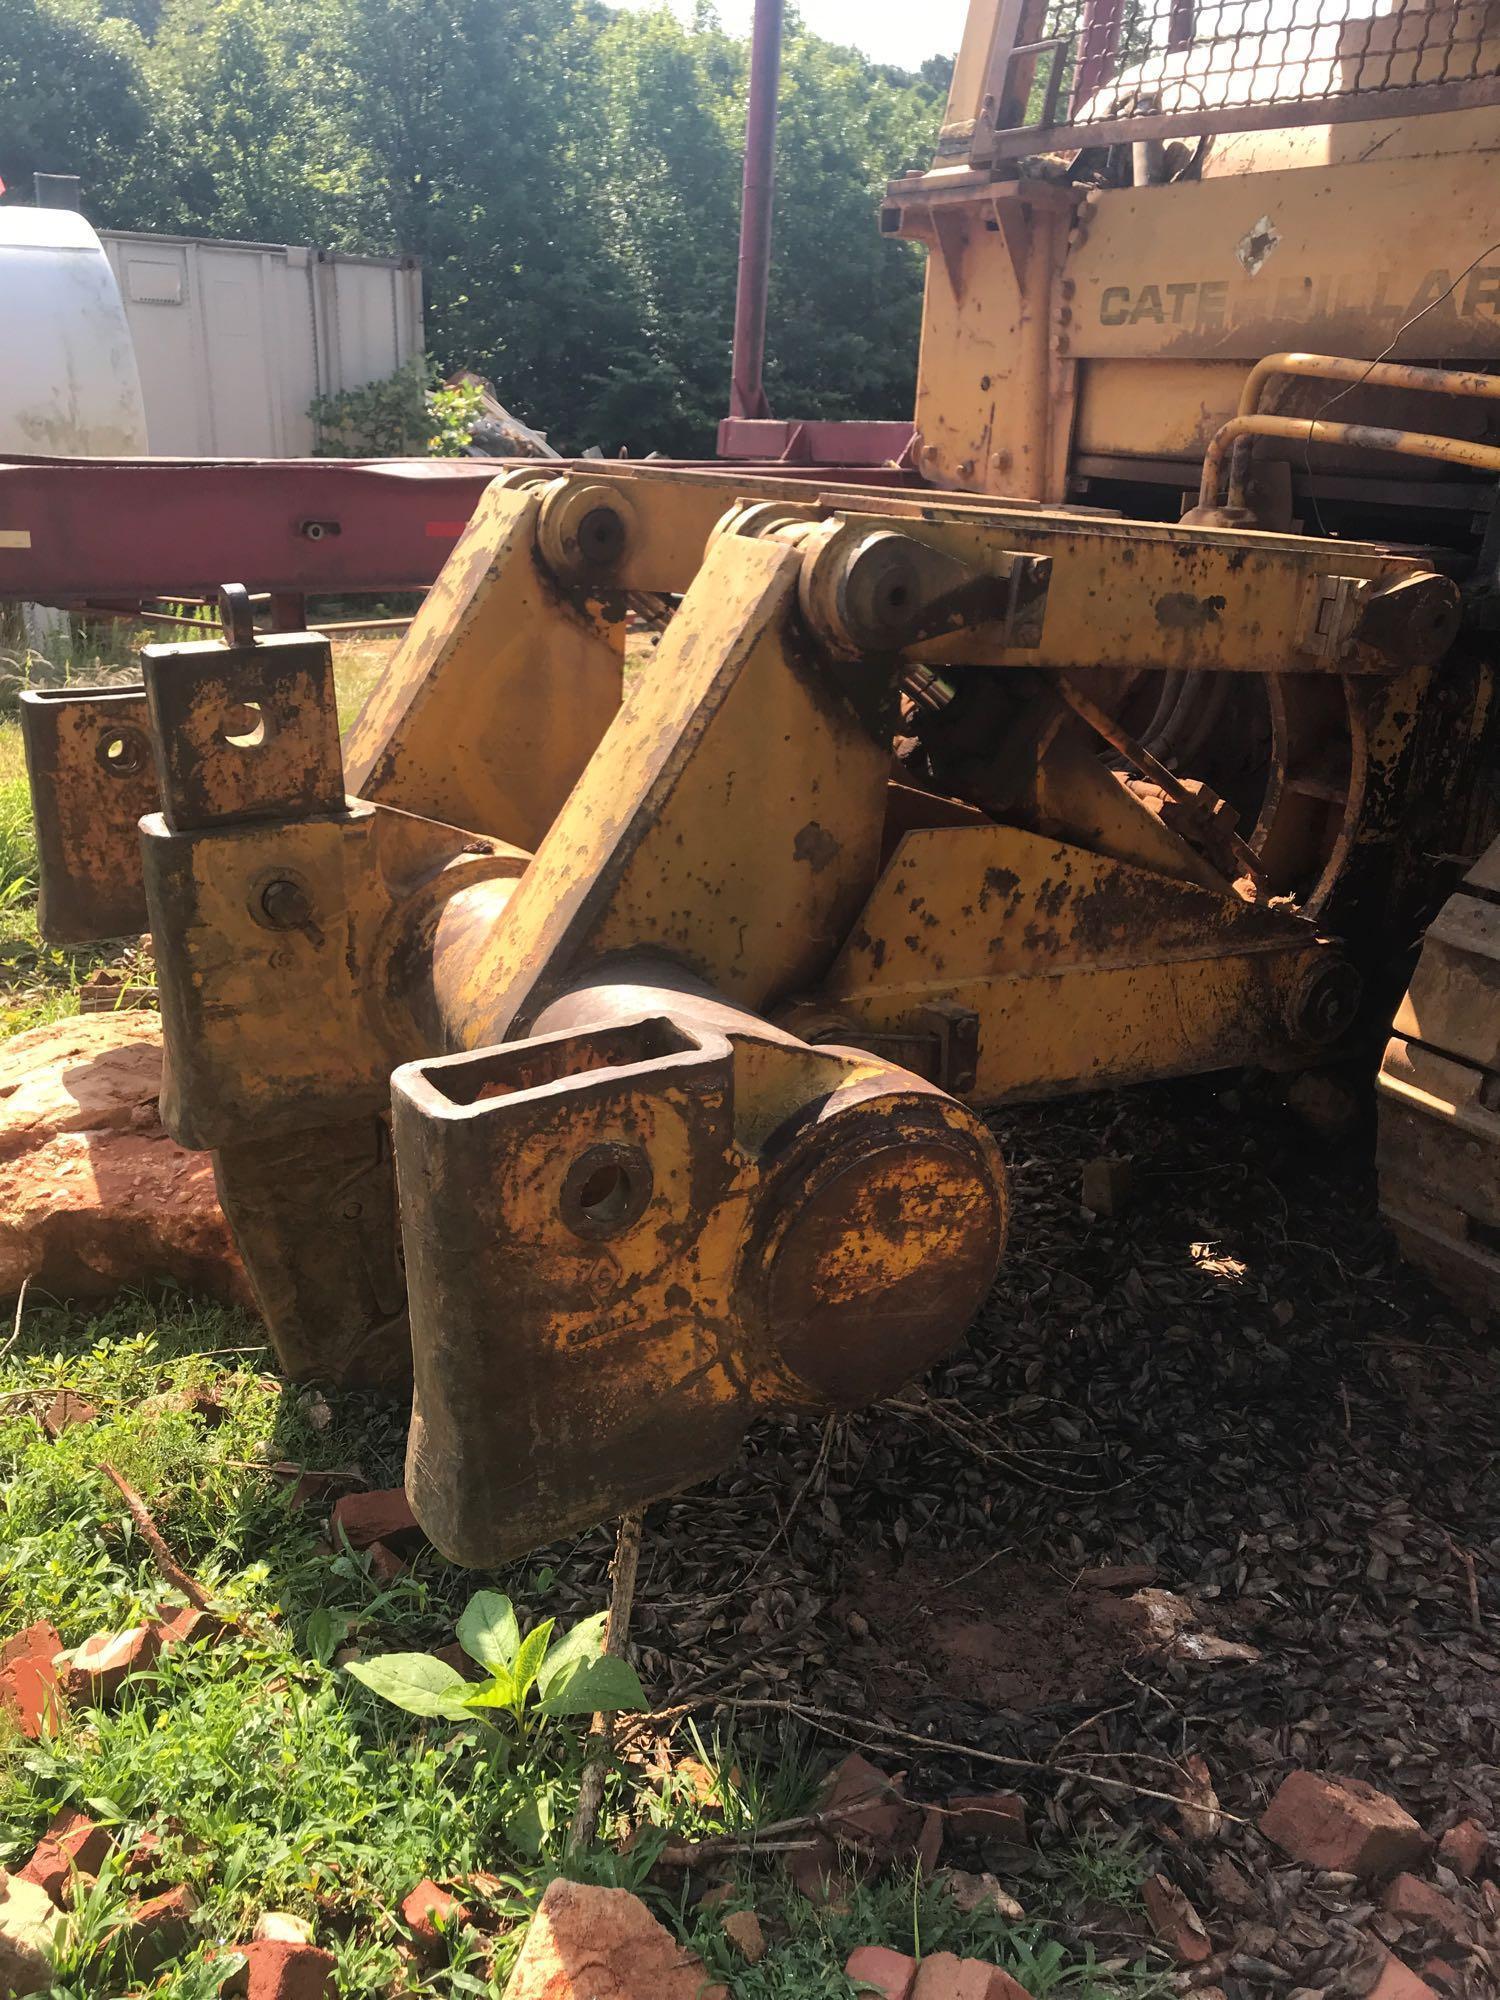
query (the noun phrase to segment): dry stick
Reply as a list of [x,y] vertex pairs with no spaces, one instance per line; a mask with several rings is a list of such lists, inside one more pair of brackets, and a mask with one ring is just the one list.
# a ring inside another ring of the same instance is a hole
[[143,1500],[113,1466],[107,1462],[101,1462],[100,1469],[119,1490],[132,1517],[150,1548],[157,1565],[170,1584],[184,1594],[196,1609],[211,1611],[211,1599],[203,1588],[176,1560],[153,1520]]
[[[924,1737],[890,1724],[867,1723],[825,1708],[774,1698],[756,1698],[742,1701],[730,1700],[722,1705],[741,1711],[768,1711],[789,1714],[862,1749],[879,1743],[898,1756],[906,1746],[947,1753],[1005,1768],[1030,1771],[1055,1778],[1068,1777],[1179,1807],[1183,1804],[1179,1795],[1136,1785],[1073,1766],[1050,1765],[1031,1759],[997,1753],[937,1737]],[[679,1717],[710,1702],[689,1702],[658,1713],[647,1720]],[[1224,1809],[1221,1817],[1237,1824],[1250,1823]],[[863,1739],[848,1732],[850,1724],[867,1732]]]
[[[611,1594],[603,1647],[604,1654],[624,1657],[637,1576],[643,1526],[643,1510],[634,1510],[620,1517],[615,1552],[611,1565]],[[569,1836],[569,1850],[578,1851],[592,1844],[602,1804],[607,1761],[613,1738],[611,1717],[603,1713],[594,1715],[589,1729],[589,1748],[591,1752],[582,1775],[578,1803]]]
[[19,1338],[26,1295],[30,1280],[30,1273],[22,1281],[18,1297],[12,1331],[3,1349],[0,1349],[0,1362],[4,1361],[14,1348]]

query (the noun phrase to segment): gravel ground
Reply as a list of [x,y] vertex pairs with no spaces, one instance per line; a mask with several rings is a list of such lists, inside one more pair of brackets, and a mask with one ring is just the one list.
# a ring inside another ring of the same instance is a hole
[[[1384,1915],[1359,1885],[1288,1866],[1247,1824],[1294,1766],[1356,1774],[1388,1790],[1432,1832],[1468,1815],[1500,1828],[1500,1585],[1494,1572],[1500,1509],[1494,1353],[1391,1253],[1376,1219],[1367,1131],[1338,1146],[1312,1137],[1280,1106],[1270,1083],[1183,1083],[1009,1112],[995,1120],[1011,1171],[1015,1210],[1008,1263],[965,1351],[894,1402],[844,1420],[760,1426],[734,1472],[650,1514],[633,1628],[645,1681],[660,1701],[747,1703],[741,1727],[760,1723],[756,1700],[816,1706],[831,1750],[842,1736],[909,1765],[911,1792],[935,1797],[972,1783],[1016,1785],[1028,1795],[1041,1849],[1090,1831],[1130,1831],[1203,1913],[1219,1953],[1196,1978],[1237,1996],[1364,1993],[1384,1938],[1420,1964],[1428,1940]],[[1084,1569],[1139,1564],[1194,1611],[1208,1644],[1152,1638],[1159,1616],[1077,1583]],[[1080,1206],[1080,1166],[1100,1154],[1131,1161],[1133,1196],[1121,1220],[1096,1219]],[[1500,1994],[1494,1910],[1477,1889],[1462,1891],[1476,1932],[1461,1991]],[[602,1533],[569,1551],[565,1586],[597,1602],[609,1547]],[[1144,1791],[1180,1795],[1198,1757],[1224,1811],[1218,1827]],[[1019,1772],[982,1754],[1048,1766]]]

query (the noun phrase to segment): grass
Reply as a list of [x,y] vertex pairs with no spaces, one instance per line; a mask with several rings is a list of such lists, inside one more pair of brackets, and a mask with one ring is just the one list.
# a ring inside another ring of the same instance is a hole
[[[144,1832],[160,1839],[168,1878],[194,1888],[200,1901],[193,1944],[150,1978],[132,1970],[118,1928],[132,1893],[117,1871],[78,1895],[57,1965],[54,2000],[144,1993],[164,2000],[209,2000],[230,1968],[212,1952],[245,1938],[260,1912],[276,1908],[307,1918],[334,1957],[345,1996],[501,1994],[529,1912],[560,1869],[639,1892],[741,2000],[852,2000],[841,1968],[855,1945],[883,1942],[907,1951],[949,1950],[1005,1964],[1038,2000],[1100,2000],[1166,1990],[1154,1975],[1069,1955],[1048,1931],[1069,1897],[1138,1901],[1134,1858],[1117,1847],[1082,1848],[1034,1895],[1038,1921],[961,1915],[939,1884],[898,1876],[856,1884],[846,1907],[814,1908],[766,1865],[741,1875],[738,1907],[754,1903],[772,1949],[759,1967],[748,1967],[732,1950],[717,1916],[649,1875],[661,1838],[743,1834],[805,1809],[829,1760],[820,1742],[788,1736],[768,1745],[687,1735],[673,1746],[714,1773],[714,1806],[683,1781],[636,1765],[614,1771],[602,1821],[603,1842],[582,1859],[564,1855],[577,1791],[582,1725],[561,1721],[537,1737],[535,1754],[505,1762],[452,1723],[423,1723],[385,1704],[341,1670],[342,1651],[434,1650],[451,1643],[458,1612],[486,1583],[505,1590],[528,1625],[556,1610],[555,1577],[525,1564],[490,1578],[461,1571],[426,1549],[383,1585],[369,1560],[328,1543],[328,1500],[294,1508],[277,1464],[349,1470],[375,1487],[399,1482],[405,1415],[371,1397],[322,1395],[280,1381],[252,1318],[168,1291],[77,1309],[31,1295],[8,1350],[0,1336],[0,1641],[40,1617],[55,1623],[65,1644],[140,1622],[172,1599],[118,1492],[99,1469],[108,1460],[144,1498],[178,1558],[241,1623],[241,1635],[221,1645],[181,1646],[134,1679],[110,1710],[66,1713],[54,1736],[29,1744],[0,1716],[0,1867],[17,1865],[66,1805],[86,1811],[115,1830],[121,1853]],[[0,1032],[72,1012],[86,973],[109,949],[62,954],[36,936],[35,858],[17,725],[0,720]],[[424,1876],[460,1885],[478,1870],[491,1877],[484,1939],[460,1932],[446,1941],[444,1962],[414,1970],[403,1958],[399,1901]],[[388,656],[389,646],[353,646],[339,660],[341,707],[353,707]],[[64,1387],[98,1413],[53,1442],[37,1420]],[[627,1827],[645,1830],[627,1853],[619,1843]]]
[[[581,1724],[554,1724],[525,1768],[499,1766],[452,1724],[422,1724],[375,1699],[334,1663],[339,1650],[431,1650],[451,1642],[456,1616],[474,1588],[491,1581],[512,1594],[526,1624],[548,1614],[552,1575],[520,1566],[492,1579],[459,1570],[428,1549],[392,1584],[376,1582],[365,1557],[328,1546],[325,1502],[297,1511],[271,1463],[359,1469],[375,1485],[399,1480],[405,1420],[387,1405],[352,1394],[325,1397],[278,1380],[249,1317],[169,1293],[157,1301],[129,1295],[89,1314],[44,1302],[26,1307],[17,1344],[0,1367],[0,1635],[46,1616],[68,1644],[148,1617],[168,1596],[150,1553],[99,1465],[107,1459],[138,1489],[177,1556],[245,1623],[241,1639],[174,1650],[130,1684],[114,1710],[70,1715],[45,1742],[0,1741],[0,1866],[16,1866],[59,1809],[73,1805],[112,1825],[125,1849],[146,1830],[161,1836],[172,1879],[188,1882],[201,1899],[195,1946],[160,1974],[151,1992],[180,2000],[214,1991],[210,1949],[245,1937],[264,1908],[304,1915],[337,1959],[342,1993],[373,1996],[399,1990],[399,1900],[422,1876],[457,1882],[480,1869],[498,1878],[494,1956],[460,1935],[423,1993],[499,1994],[534,1899],[564,1863],[564,1835],[576,1794]],[[740,2000],[808,2000],[852,1994],[840,1968],[860,1942],[984,1957],[1007,1966],[1039,2000],[1090,2000],[1150,1983],[1067,1956],[1042,1925],[958,1914],[941,1887],[905,1876],[857,1886],[846,1909],[818,1910],[764,1872],[746,1891],[777,1941],[759,1968],[738,1961],[717,1920],[646,1881],[655,1846],[649,1836],[628,1855],[609,1844],[568,1872],[643,1891]],[[609,1832],[632,1822],[690,1838],[726,1827],[744,1832],[805,1808],[824,1760],[794,1740],[759,1757],[743,1744],[690,1739],[681,1745],[714,1770],[722,1807],[706,1808],[689,1786],[637,1770],[616,1773],[605,1807]],[[75,1920],[54,1993],[80,1996],[133,1990],[113,1929],[127,1905],[127,1885],[105,1876]],[[1077,1883],[1133,1900],[1138,1879],[1127,1858],[1079,1853]],[[34,1414],[63,1386],[88,1399],[98,1416],[50,1441]],[[518,1829],[540,1793],[553,1808],[540,1853]]]

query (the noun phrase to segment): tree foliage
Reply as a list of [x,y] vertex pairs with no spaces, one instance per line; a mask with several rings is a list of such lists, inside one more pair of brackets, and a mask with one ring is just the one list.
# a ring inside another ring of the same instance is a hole
[[[429,348],[443,369],[468,365],[564,449],[704,454],[727,402],[748,51],[702,2],[691,26],[667,12],[619,12],[594,0],[7,0],[0,12],[0,168],[12,199],[28,200],[35,169],[80,173],[88,212],[100,225],[306,243],[363,254],[415,253],[423,262]],[[922,267],[911,246],[880,238],[874,215],[884,181],[929,156],[947,79],[941,62],[907,75],[810,35],[792,17],[784,51],[768,367],[772,408],[789,415],[900,417],[911,409]]]

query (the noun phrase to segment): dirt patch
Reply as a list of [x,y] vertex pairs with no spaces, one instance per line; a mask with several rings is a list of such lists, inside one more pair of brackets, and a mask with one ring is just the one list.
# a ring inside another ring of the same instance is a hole
[[1123,1664],[1152,1650],[1147,1608],[1103,1590],[1073,1588],[1046,1565],[990,1561],[977,1570],[971,1557],[921,1558],[908,1554],[893,1562],[884,1556],[859,1562],[846,1572],[844,1592],[837,1605],[856,1640],[849,1662],[880,1704],[895,1709],[935,1693],[1021,1713],[1055,1702],[1085,1699],[1107,1686]]

